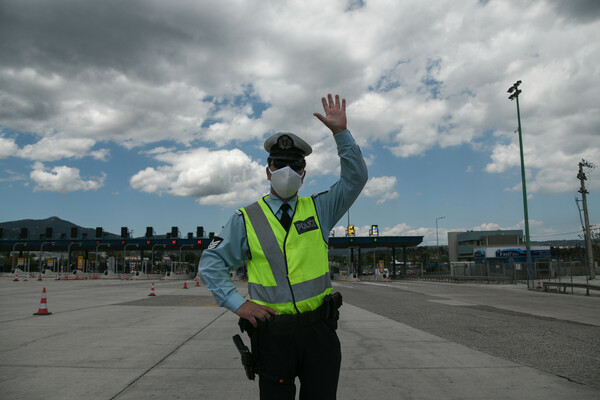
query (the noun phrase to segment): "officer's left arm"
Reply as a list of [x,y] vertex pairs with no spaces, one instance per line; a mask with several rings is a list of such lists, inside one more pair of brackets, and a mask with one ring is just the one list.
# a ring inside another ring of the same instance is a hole
[[329,232],[347,211],[357,198],[368,180],[368,174],[367,167],[359,147],[355,142],[349,131],[347,130],[334,135],[337,146],[341,166],[340,179],[326,191],[315,196],[315,203],[324,236],[329,237]]
[[314,197],[324,237],[328,237],[330,230],[350,207],[357,198],[368,179],[368,174],[366,165],[359,147],[355,142],[347,128],[346,105],[345,98],[341,101],[337,94],[334,99],[330,93],[327,98],[322,98],[323,107],[326,114],[325,116],[318,113],[313,114],[330,129],[336,142],[341,165],[340,180],[333,185],[329,190]]

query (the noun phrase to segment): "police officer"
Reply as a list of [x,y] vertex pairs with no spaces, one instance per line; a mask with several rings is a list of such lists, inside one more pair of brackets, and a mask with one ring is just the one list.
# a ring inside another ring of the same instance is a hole
[[[322,102],[325,114],[313,113],[333,134],[341,164],[340,179],[327,191],[307,197],[299,197],[297,193],[306,177],[305,157],[312,153],[311,146],[293,133],[281,132],[270,136],[263,145],[269,154],[266,175],[271,184],[270,193],[256,202],[237,211],[203,253],[199,266],[199,273],[206,286],[213,294],[218,304],[236,313],[240,318],[240,325],[248,330],[252,339],[252,351],[258,359],[260,399],[294,399],[296,390],[295,377],[300,381],[300,399],[335,399],[341,360],[340,342],[335,331],[337,327],[337,308],[341,303],[332,306],[332,287],[329,273],[327,244],[330,231],[358,197],[367,180],[367,168],[359,148],[347,128],[345,99],[329,94]],[[238,268],[245,258],[248,263],[248,301],[240,295],[230,277],[229,270]]]

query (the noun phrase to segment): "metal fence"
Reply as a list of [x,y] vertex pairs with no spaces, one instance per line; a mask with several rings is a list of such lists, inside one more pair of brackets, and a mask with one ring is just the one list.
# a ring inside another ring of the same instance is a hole
[[486,262],[481,264],[469,263],[454,263],[448,268],[443,268],[433,273],[428,273],[422,276],[414,277],[419,279],[440,280],[460,282],[461,281],[477,281],[500,282],[514,283],[521,282],[525,283],[529,280],[534,280],[541,279],[546,280],[559,279],[563,277],[580,276],[587,276],[589,273],[584,263],[580,261],[570,262],[562,262],[546,260],[536,260],[533,265],[531,277],[529,276],[526,263],[520,263],[510,262],[506,263],[493,260],[486,260]]

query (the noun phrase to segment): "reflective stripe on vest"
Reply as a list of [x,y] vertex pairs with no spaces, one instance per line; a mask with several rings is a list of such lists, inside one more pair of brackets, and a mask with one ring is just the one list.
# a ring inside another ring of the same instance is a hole
[[252,257],[248,262],[249,292],[251,300],[271,307],[284,314],[309,311],[318,308],[322,303],[322,298],[331,291],[331,282],[329,273],[327,245],[323,239],[312,197],[299,198],[289,232],[287,234],[272,211],[262,199],[251,205],[242,209],[245,218],[248,241]]

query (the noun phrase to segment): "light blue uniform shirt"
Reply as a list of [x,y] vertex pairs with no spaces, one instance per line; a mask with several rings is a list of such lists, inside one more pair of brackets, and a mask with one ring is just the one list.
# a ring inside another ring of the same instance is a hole
[[[211,291],[219,306],[223,306],[234,312],[246,301],[238,292],[230,276],[230,270],[234,270],[240,267],[243,260],[249,258],[250,254],[246,233],[244,218],[239,209],[228,221],[219,235],[215,237],[209,246],[203,253],[198,266],[198,272],[207,289]],[[358,196],[366,183],[368,178],[367,168],[359,147],[355,142],[349,131],[345,130],[334,135],[341,164],[340,179],[327,191],[314,196],[316,209],[324,239],[328,240],[330,231],[347,211]],[[279,219],[283,211],[279,209],[283,203],[280,199],[273,195],[269,195],[264,199]],[[298,200],[296,196],[287,203],[291,206],[289,213],[292,217]]]

